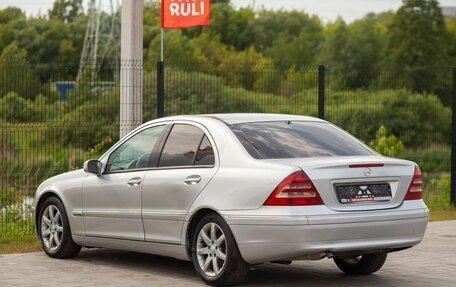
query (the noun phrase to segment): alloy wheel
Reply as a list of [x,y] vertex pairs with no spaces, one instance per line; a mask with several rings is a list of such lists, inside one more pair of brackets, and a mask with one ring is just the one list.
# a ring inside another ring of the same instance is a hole
[[57,250],[62,243],[63,231],[63,223],[61,214],[58,208],[53,205],[49,205],[43,213],[41,223],[41,235],[45,246],[48,250],[53,251]]
[[209,277],[214,277],[220,274],[225,266],[227,250],[226,239],[222,229],[216,223],[210,222],[203,226],[198,235],[196,248],[196,252],[199,265],[204,274]]

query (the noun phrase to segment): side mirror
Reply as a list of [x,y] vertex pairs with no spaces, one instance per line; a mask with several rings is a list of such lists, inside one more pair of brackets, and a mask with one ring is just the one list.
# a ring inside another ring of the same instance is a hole
[[87,160],[84,164],[83,168],[85,172],[94,174],[99,175],[101,174],[102,164],[100,161],[96,160]]

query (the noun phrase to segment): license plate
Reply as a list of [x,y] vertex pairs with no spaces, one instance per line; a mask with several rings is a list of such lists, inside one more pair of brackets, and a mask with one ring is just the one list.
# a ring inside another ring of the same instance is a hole
[[370,202],[380,202],[391,201],[392,197],[391,188],[389,184],[385,183],[385,184],[345,185],[336,186],[336,194],[338,199],[340,203],[345,204],[357,203]]

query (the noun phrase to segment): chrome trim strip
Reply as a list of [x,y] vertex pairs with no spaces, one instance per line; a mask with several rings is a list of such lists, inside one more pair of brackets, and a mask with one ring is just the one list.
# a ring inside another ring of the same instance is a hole
[[79,209],[75,209],[72,211],[72,215],[75,216],[79,216],[77,217],[83,216],[83,211]]
[[83,216],[86,217],[98,217],[115,218],[136,219],[141,219],[141,211],[133,210],[122,211],[114,210],[84,210],[83,212]]
[[207,168],[213,168],[216,166],[214,165],[198,165],[193,166],[179,166],[159,167],[150,167],[134,169],[124,170],[111,171],[102,173],[102,175],[106,175],[120,173],[136,172],[141,171],[145,171],[164,170],[185,169]]
[[161,220],[180,221],[184,221],[185,217],[187,213],[186,212],[166,211],[161,211],[143,210],[142,214],[142,218],[145,220]]
[[128,211],[108,210],[84,210],[84,212],[81,210],[73,210],[73,216],[96,217],[116,218],[135,219],[139,219],[152,220],[161,220],[180,221],[184,221],[187,212],[165,211],[160,211],[144,210],[141,214],[141,211],[133,210]]

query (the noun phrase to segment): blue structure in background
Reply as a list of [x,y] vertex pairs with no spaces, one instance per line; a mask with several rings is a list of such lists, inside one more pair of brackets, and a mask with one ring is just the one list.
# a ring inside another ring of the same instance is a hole
[[56,82],[54,83],[56,88],[59,93],[60,97],[60,101],[67,101],[69,97],[69,93],[75,90],[76,84],[75,82],[67,81],[65,82]]

